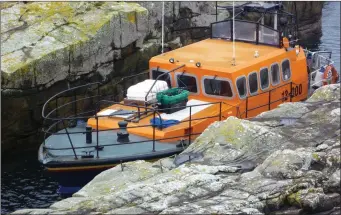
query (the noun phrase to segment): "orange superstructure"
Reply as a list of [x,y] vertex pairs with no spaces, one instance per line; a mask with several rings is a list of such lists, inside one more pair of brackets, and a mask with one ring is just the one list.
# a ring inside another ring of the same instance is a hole
[[[170,83],[171,87],[179,87],[179,82],[175,79],[180,75],[195,78],[196,92],[191,93],[188,99],[194,99],[209,102],[219,102],[191,116],[192,121],[189,129],[189,117],[183,120],[185,122],[163,129],[156,129],[154,138],[170,140],[167,138],[181,139],[180,137],[189,133],[194,134],[200,133],[210,124],[219,118],[224,119],[230,116],[236,116],[242,118],[249,118],[257,115],[262,112],[267,111],[276,107],[280,104],[287,101],[299,101],[305,99],[308,93],[307,70],[305,55],[302,49],[288,49],[264,45],[256,45],[251,43],[241,42],[235,42],[236,56],[236,64],[232,66],[232,42],[218,39],[208,39],[153,57],[150,61],[150,77],[153,78],[153,71],[166,72],[182,65],[184,66],[168,74],[170,78]],[[153,138],[153,129],[150,125],[150,119],[155,117],[151,115],[136,122],[130,122],[128,127],[139,127],[137,128],[128,128],[129,133],[135,134],[149,138]],[[225,81],[221,85],[222,89],[228,82],[230,91],[228,96],[212,95],[206,92],[205,85],[205,79],[218,80]],[[122,119],[113,117],[100,117],[98,120],[99,129],[105,129],[118,128],[117,123]],[[237,80],[245,78],[244,87],[245,92],[242,96],[238,90]],[[126,107],[116,104],[107,108],[110,109],[124,109],[137,110],[133,107]],[[259,72],[264,69],[262,75],[267,72],[268,86],[261,86],[264,79]],[[96,129],[96,122],[95,118],[90,118],[87,123]],[[256,77],[254,81],[249,83],[250,75]],[[195,119],[207,117],[211,116],[213,117],[200,120]],[[290,97],[291,91],[296,95]],[[195,64],[199,62],[199,67]]]

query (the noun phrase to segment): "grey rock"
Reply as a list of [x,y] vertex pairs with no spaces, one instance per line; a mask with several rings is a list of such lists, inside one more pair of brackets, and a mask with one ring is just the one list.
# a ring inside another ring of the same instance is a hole
[[324,184],[324,190],[327,192],[336,192],[340,194],[341,194],[340,183],[340,169],[337,169],[329,178]]
[[322,188],[312,188],[308,189],[305,189],[291,195],[288,199],[290,204],[300,207],[306,211],[309,212],[315,212],[326,211],[330,210],[339,205],[340,199],[340,195],[336,193],[330,194],[324,194]]
[[289,179],[298,178],[302,176],[305,170],[309,169],[310,163],[308,161],[308,166],[303,170],[305,161],[310,160],[309,156],[311,156],[311,152],[307,151],[302,153],[297,153],[297,151],[287,150],[277,151],[273,153],[260,165],[256,169],[265,177],[272,178],[285,179]]
[[[340,100],[336,98],[327,102],[319,102],[325,98],[320,96],[318,101],[281,105],[275,110],[249,121],[230,117],[224,121],[214,123],[208,128],[182,153],[177,156],[184,160],[176,165],[176,159],[168,158],[152,163],[141,161],[125,163],[123,172],[119,166],[103,172],[72,197],[53,204],[46,213],[96,214],[149,213],[171,214],[196,213],[255,214],[273,214],[336,213],[336,208],[340,200],[340,173],[339,169],[340,161],[340,139],[335,133],[340,130],[339,125],[339,120],[331,120],[332,116],[327,114],[321,114],[336,109],[340,104]],[[297,110],[299,116],[294,124],[279,126],[271,126],[274,121],[280,122],[281,114],[290,117],[286,110],[296,107],[305,107]],[[331,88],[341,87],[337,85],[323,87],[319,92],[330,98],[334,97],[328,94]],[[324,135],[324,142],[317,145],[314,140]],[[190,154],[199,156],[190,162],[185,159]],[[318,150],[324,143],[323,150]],[[36,210],[30,210],[26,213],[31,213]]]
[[38,214],[44,215],[47,214],[51,214],[49,213],[54,211],[51,209],[20,209],[22,210],[18,210],[12,213],[13,214],[31,214],[29,215]]

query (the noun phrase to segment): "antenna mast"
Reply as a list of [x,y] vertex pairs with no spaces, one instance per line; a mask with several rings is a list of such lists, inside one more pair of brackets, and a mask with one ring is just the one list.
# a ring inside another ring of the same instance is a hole
[[235,66],[235,13],[234,4],[234,0],[233,3],[233,52],[232,65]]
[[162,50],[161,50],[163,54],[164,50],[164,0],[162,3],[162,44],[161,44],[162,46]]

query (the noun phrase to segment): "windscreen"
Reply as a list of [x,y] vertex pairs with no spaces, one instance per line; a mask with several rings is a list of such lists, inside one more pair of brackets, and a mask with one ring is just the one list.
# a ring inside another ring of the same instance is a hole
[[[279,33],[278,31],[258,23],[246,21],[239,20],[235,20],[234,28],[235,30],[235,40],[239,41],[243,41],[264,44],[275,46],[279,46]],[[212,23],[211,28],[212,33],[211,36],[213,38],[227,39],[229,40],[233,38],[233,34],[232,30],[233,26],[232,20],[227,20],[222,22]],[[258,36],[257,33],[257,28],[258,30]]]
[[212,26],[212,38],[218,38],[227,39],[231,39],[231,23],[230,21],[226,21],[226,22],[213,23]]
[[259,28],[259,43],[273,45],[279,45],[279,32],[275,30],[269,28],[262,25],[260,25]]
[[254,42],[256,42],[256,33],[257,25],[256,23],[252,23],[239,21],[235,21],[235,39],[238,40]]

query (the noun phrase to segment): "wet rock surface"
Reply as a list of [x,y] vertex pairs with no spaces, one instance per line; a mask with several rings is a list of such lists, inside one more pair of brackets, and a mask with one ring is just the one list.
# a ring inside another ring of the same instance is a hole
[[[271,111],[264,113],[249,121],[230,117],[224,121],[214,123],[201,134],[180,156],[198,155],[196,158],[178,165],[173,161],[181,158],[168,158],[152,163],[141,161],[126,163],[122,172],[121,165],[101,173],[92,181],[72,197],[53,204],[49,209],[27,209],[17,211],[13,214],[32,214],[36,213],[55,214],[98,214],[147,213],[170,214],[197,213],[202,214],[215,213],[238,214],[339,214],[340,190],[340,117],[335,117],[335,112],[340,109],[340,84],[335,84],[318,89],[311,98],[304,102],[286,103]],[[289,124],[280,123],[282,118],[290,117],[292,112],[297,121]]]

